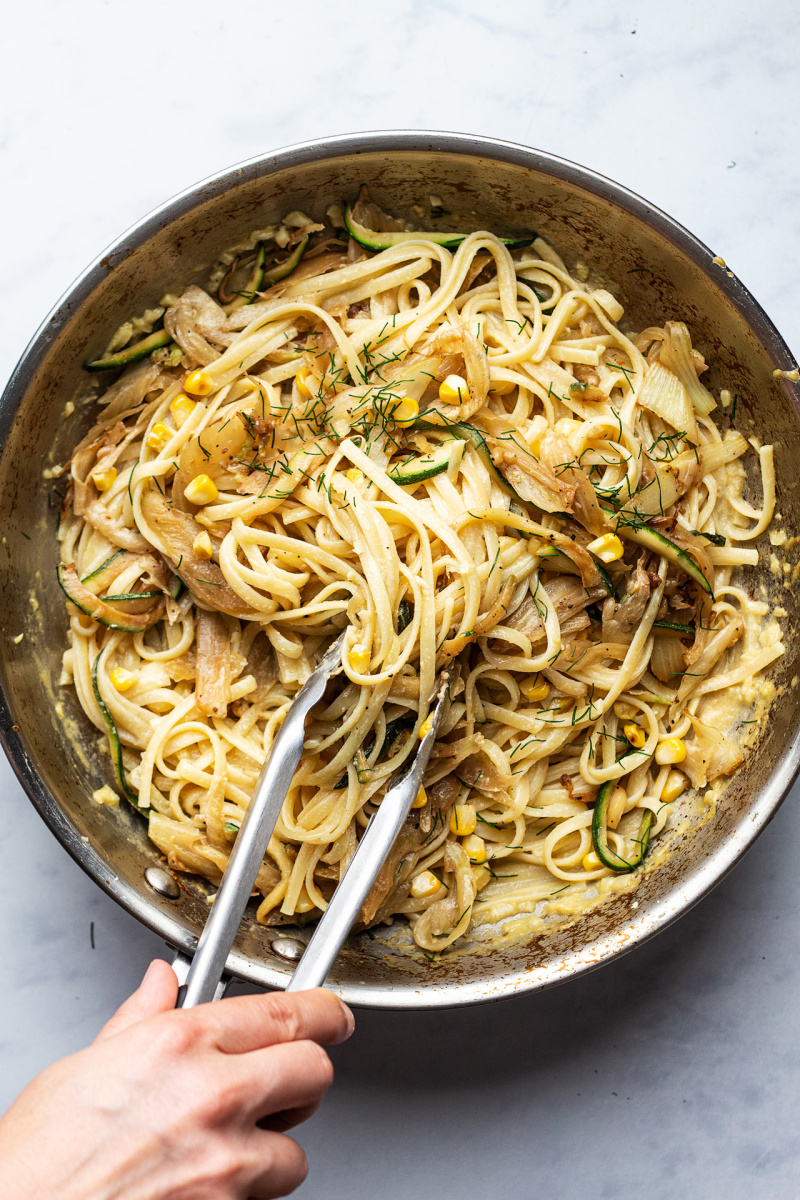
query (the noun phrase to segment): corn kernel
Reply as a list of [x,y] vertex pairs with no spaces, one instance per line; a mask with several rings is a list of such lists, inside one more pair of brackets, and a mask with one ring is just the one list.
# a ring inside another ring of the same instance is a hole
[[450,831],[459,836],[465,836],[474,833],[477,823],[477,815],[475,807],[469,804],[455,804],[450,817]]
[[532,419],[528,428],[526,436],[529,445],[533,454],[538,458],[541,454],[541,442],[548,430],[548,424],[546,420],[543,416],[539,415]]
[[656,748],[655,755],[656,762],[660,765],[669,765],[682,762],[686,757],[686,746],[684,742],[681,738],[673,737],[661,741]]
[[196,407],[196,402],[192,400],[184,394],[180,394],[170,403],[170,410],[177,429],[180,428],[191,415]]
[[429,733],[430,733],[433,727],[433,720],[430,715],[423,723],[419,730],[418,736],[421,741]]
[[214,385],[212,379],[205,371],[200,370],[196,370],[189,373],[184,380],[184,388],[187,393],[192,396],[208,396],[214,389]]
[[603,866],[593,849],[585,855],[582,860],[582,866],[588,873],[599,869]]
[[639,710],[631,704],[624,701],[618,700],[613,707],[613,711],[618,718],[624,721],[629,721],[635,718]]
[[520,684],[520,689],[523,694],[529,701],[539,703],[546,699],[549,695],[551,690],[551,686],[547,680],[537,674]]
[[130,672],[123,668],[117,667],[110,672],[110,678],[113,685],[116,690],[123,693],[129,691],[136,684],[138,677],[136,673]]
[[438,393],[439,399],[447,403],[458,404],[469,398],[469,389],[466,381],[460,375],[452,374],[446,377],[444,381],[440,384]]
[[295,905],[295,913],[305,913],[310,911],[317,906],[313,903],[304,884],[302,887]]
[[218,498],[219,493],[215,483],[207,474],[199,474],[187,486],[184,493],[186,499],[194,505],[204,505],[212,502]]
[[430,870],[426,870],[415,876],[412,881],[410,889],[410,895],[416,899],[429,897],[435,894],[442,886],[440,880]]
[[595,555],[605,563],[609,563],[620,559],[623,555],[623,546],[619,537],[614,534],[606,534],[589,543],[585,548],[591,553]]
[[609,829],[615,830],[625,812],[628,798],[626,790],[622,787],[618,786],[613,791],[610,798],[606,812],[606,823]]
[[203,531],[196,536],[193,542],[193,551],[197,558],[206,560],[210,560],[213,555],[213,548],[209,533],[207,531]]
[[623,733],[628,742],[637,749],[643,748],[647,739],[646,731],[636,722],[629,722],[623,725]]
[[407,397],[402,399],[396,404],[392,410],[391,415],[393,421],[402,427],[409,426],[415,421],[419,414],[419,407],[416,401]]
[[425,788],[421,787],[418,792],[412,805],[412,808],[417,809],[423,807],[427,802],[427,794]]
[[674,801],[686,790],[687,780],[681,771],[670,771],[667,778],[661,794],[661,800],[667,803]]
[[471,863],[478,864],[485,862],[487,857],[486,845],[484,839],[477,835],[471,834],[463,839],[461,844],[467,855]]
[[371,655],[367,648],[358,642],[351,649],[349,655],[349,660],[351,668],[358,672],[363,673],[369,668],[371,660]]
[[555,432],[568,439],[573,433],[582,428],[583,422],[568,418],[561,418],[554,426]]
[[311,398],[315,393],[318,388],[317,380],[313,374],[309,369],[302,368],[297,373],[295,377],[298,393],[304,398]]
[[147,447],[158,452],[164,448],[171,438],[172,434],[168,427],[161,422],[156,422],[146,437],[146,443]]
[[346,472],[346,477],[350,483],[358,484],[362,482],[364,478],[364,473],[358,468],[353,467]]
[[117,471],[113,466],[108,469],[94,472],[91,477],[94,484],[98,491],[103,492],[108,491],[112,486],[117,476]]
[[480,892],[493,878],[491,871],[484,865],[477,865],[472,868],[472,876],[476,887],[476,891]]

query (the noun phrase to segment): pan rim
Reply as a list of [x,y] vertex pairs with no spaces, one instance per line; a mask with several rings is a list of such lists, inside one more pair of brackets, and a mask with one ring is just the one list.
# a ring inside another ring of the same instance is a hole
[[[627,188],[601,174],[560,157],[515,143],[471,134],[420,130],[383,130],[339,135],[298,143],[248,159],[205,178],[175,195],[130,226],[85,268],[48,313],[23,352],[0,398],[0,446],[4,443],[29,384],[61,330],[119,262],[165,226],[236,185],[297,166],[355,154],[388,153],[437,153],[505,163],[537,172],[602,199],[650,227],[701,270],[743,318],[777,370],[790,371],[797,365],[784,339],[760,304],[704,243],[668,214]],[[345,986],[332,988],[351,1005],[383,1009],[436,1009],[489,1002],[556,985],[594,969],[644,943],[690,909],[727,875],[777,812],[800,770],[800,729],[755,803],[714,855],[697,867],[660,901],[600,939],[542,967],[507,972],[501,979],[439,984],[434,980],[413,984]],[[112,876],[104,859],[79,833],[40,776],[14,722],[9,699],[0,680],[0,741],[21,785],[42,818],[71,856],[101,888],[137,919],[178,949],[192,954],[197,939],[174,918],[154,904],[123,879]],[[262,986],[282,987],[290,974],[269,969],[256,971],[246,955],[233,951],[226,968],[236,978]],[[796,413],[800,414],[800,389],[783,380]]]

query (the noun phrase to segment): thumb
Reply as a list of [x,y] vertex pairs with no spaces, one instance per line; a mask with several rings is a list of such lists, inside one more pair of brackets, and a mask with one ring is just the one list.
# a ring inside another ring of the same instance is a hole
[[178,990],[178,980],[169,964],[160,959],[155,959],[150,964],[138,989],[123,1003],[112,1017],[103,1027],[95,1040],[101,1041],[120,1033],[137,1022],[174,1008]]

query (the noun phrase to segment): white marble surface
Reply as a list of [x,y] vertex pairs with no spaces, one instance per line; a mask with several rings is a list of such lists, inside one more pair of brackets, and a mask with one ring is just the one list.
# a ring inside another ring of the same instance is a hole
[[[788,0],[675,0],[668,6],[640,2],[409,0],[373,7],[307,0],[293,6],[245,0],[228,7],[211,0],[142,0],[135,6],[91,0],[30,0],[5,11],[0,78],[0,244],[2,248],[0,374],[5,379],[38,321],[79,270],[121,229],[180,188],[229,163],[296,140],[365,128],[421,127],[470,131],[516,140],[571,158],[619,180],[675,216],[728,260],[797,350],[800,181],[796,5]],[[403,1200],[416,1195],[556,1198],[795,1198],[800,1192],[800,1046],[797,1028],[800,826],[797,789],[744,862],[714,894],[675,927],[617,964],[546,994],[477,1010],[427,1015],[362,1013],[352,1043],[336,1052],[337,1084],[320,1113],[301,1134],[313,1171],[300,1193],[306,1200]],[[0,1109],[43,1064],[85,1043],[163,947],[84,877],[46,831],[3,761],[0,782],[6,837],[0,888]]]

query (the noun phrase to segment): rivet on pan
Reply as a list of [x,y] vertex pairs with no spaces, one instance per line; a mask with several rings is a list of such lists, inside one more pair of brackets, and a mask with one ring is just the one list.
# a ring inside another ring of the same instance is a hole
[[145,881],[157,893],[169,899],[178,899],[180,895],[180,888],[172,876],[160,867],[150,866],[144,870]]
[[279,937],[272,941],[271,948],[275,953],[286,959],[293,961],[299,960],[303,955],[305,948],[304,944],[296,939],[288,937]]

